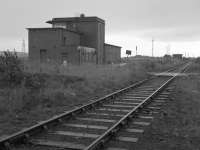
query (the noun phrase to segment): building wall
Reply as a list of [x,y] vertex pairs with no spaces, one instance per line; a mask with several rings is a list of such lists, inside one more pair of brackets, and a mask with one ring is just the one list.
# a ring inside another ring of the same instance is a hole
[[[77,53],[76,50],[77,47],[80,43],[80,36],[77,34],[63,29],[53,28],[47,28],[39,29],[35,28],[37,29],[29,29],[29,35],[28,33],[29,43],[29,56],[30,60],[35,60],[40,61],[41,59],[47,59],[43,61],[62,61],[62,53],[68,53],[68,55],[74,55]],[[46,51],[45,55],[47,56],[43,57],[41,57],[41,50],[42,50]],[[70,60],[73,61],[74,63],[74,60]]]
[[115,63],[120,62],[121,58],[121,47],[116,46],[112,45],[105,44],[104,46],[105,50],[105,62],[108,63]]
[[104,53],[105,31],[105,25],[102,23],[95,21],[93,22],[80,22],[76,23],[76,27],[78,31],[82,33],[81,38],[81,43],[80,41],[81,46],[84,46],[94,48],[97,50],[97,62],[98,64],[102,64],[104,61],[103,59]]
[[105,24],[101,23],[98,23],[98,49],[100,53],[98,56],[100,58],[97,58],[101,60],[100,63],[105,63],[105,52],[104,48],[105,38]]
[[79,56],[80,60],[80,64],[89,63],[96,63],[96,50],[93,48],[86,47],[82,46],[81,45],[78,49],[80,53],[79,52],[80,58]]
[[173,58],[176,59],[182,59],[182,54],[173,54]]
[[67,46],[62,48],[60,53],[60,57],[59,59],[62,64],[64,61],[67,61],[67,63],[74,64],[78,64],[80,63],[79,52],[77,49],[77,46]]
[[[99,18],[95,17],[74,17],[70,18],[54,18],[50,21],[46,22],[52,24],[52,28],[32,28],[28,29],[29,31],[29,58],[32,60],[39,60],[43,59],[54,60],[58,62],[62,62],[65,60],[70,63],[80,63],[80,59],[84,56],[80,56],[80,52],[77,49],[78,46],[83,46],[96,49],[94,56],[92,53],[91,57],[95,57],[95,59],[92,58],[92,62],[94,60],[99,64],[111,62],[115,63],[120,61],[121,55],[121,47],[116,46],[107,44],[104,45],[105,41],[105,21]],[[86,57],[90,57],[89,53]]]
[[96,60],[98,64],[101,64],[105,62],[105,54],[104,50],[105,36],[105,25],[104,23],[94,19],[92,22],[92,20],[88,21],[84,21],[76,20],[76,19],[72,21],[67,22],[69,21],[64,22],[64,20],[61,24],[61,22],[57,23],[53,23],[52,27],[56,27],[58,24],[58,26],[62,24],[62,25],[66,24],[65,27],[66,28],[71,30],[80,32],[81,34],[80,45],[83,46],[94,48],[97,50],[97,58]]

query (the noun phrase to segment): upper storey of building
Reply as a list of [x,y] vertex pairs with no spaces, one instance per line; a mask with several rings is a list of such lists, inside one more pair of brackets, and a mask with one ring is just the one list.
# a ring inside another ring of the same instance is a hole
[[88,24],[93,25],[100,24],[104,26],[105,25],[105,21],[102,19],[94,16],[86,17],[83,14],[79,17],[75,17],[59,18],[53,18],[53,19],[46,22],[47,23],[52,24],[52,27],[55,28],[63,28],[74,31],[80,31],[79,25],[82,24]]
[[72,31],[80,34],[80,45],[88,47],[95,48],[97,51],[97,61],[101,63],[105,60],[103,60],[105,54],[104,50],[105,36],[105,22],[104,20],[97,17],[85,17],[83,13],[80,17],[76,17],[58,18],[54,18],[51,20],[46,22],[52,24],[52,28],[63,28],[69,31]]

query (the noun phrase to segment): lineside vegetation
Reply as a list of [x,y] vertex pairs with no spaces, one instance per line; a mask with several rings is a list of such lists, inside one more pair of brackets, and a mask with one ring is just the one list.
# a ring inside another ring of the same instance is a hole
[[164,62],[158,59],[148,59],[126,62],[126,64],[94,65],[88,64],[77,66],[69,65],[65,66],[54,63],[52,64],[42,64],[32,63],[19,59],[15,53],[5,52],[0,58],[0,87],[1,85],[0,94],[0,110],[1,114],[0,119],[0,135],[13,133],[23,128],[37,123],[38,121],[47,119],[62,112],[82,105],[86,103],[90,100],[93,100],[104,95],[142,79],[146,78],[148,76],[148,72],[155,71],[161,71],[166,70],[173,65],[175,65],[174,62]]

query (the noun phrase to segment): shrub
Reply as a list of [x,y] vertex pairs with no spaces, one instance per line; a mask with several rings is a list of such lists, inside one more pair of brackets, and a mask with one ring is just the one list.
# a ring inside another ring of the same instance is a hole
[[20,84],[23,78],[22,64],[18,57],[17,58],[17,54],[12,52],[7,51],[2,54],[4,55],[0,55],[0,71],[1,77],[0,75],[1,81],[4,81],[2,82],[6,83],[10,85],[15,85]]
[[29,89],[35,90],[35,89],[39,90],[41,88],[45,87],[46,80],[48,77],[48,75],[46,74],[37,73],[33,74],[26,73],[24,76],[24,86]]

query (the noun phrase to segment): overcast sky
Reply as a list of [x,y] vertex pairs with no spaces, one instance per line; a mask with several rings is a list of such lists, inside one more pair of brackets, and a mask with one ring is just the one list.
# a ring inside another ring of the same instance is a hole
[[15,48],[20,51],[22,43],[22,39],[25,38],[27,43],[27,33],[26,28],[31,27],[50,27],[50,25],[44,23],[54,17],[71,17],[76,16],[81,13],[83,13],[87,16],[98,16],[106,21],[106,42],[119,45],[123,47],[123,56],[126,49],[134,50],[136,45],[139,47],[138,54],[151,55],[151,39],[154,38],[155,42],[155,55],[160,56],[165,54],[167,45],[171,47],[170,53],[180,53],[200,56],[200,0],[122,0],[48,0],[0,0],[0,21],[1,25],[0,30],[0,50],[11,49]]

